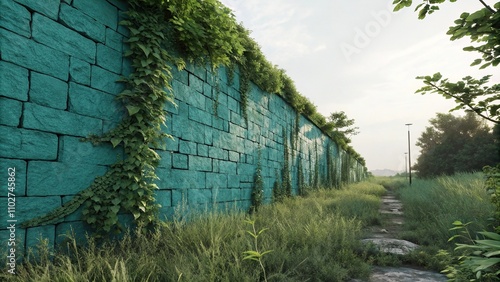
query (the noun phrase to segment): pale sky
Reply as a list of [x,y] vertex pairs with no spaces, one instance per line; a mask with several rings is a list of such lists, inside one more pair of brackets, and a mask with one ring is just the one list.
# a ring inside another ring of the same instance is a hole
[[[424,84],[414,78],[439,72],[454,81],[469,75],[476,77],[496,73],[494,67],[479,71],[477,67],[469,67],[473,60],[479,58],[479,54],[462,51],[463,47],[470,45],[467,39],[451,42],[446,32],[463,11],[472,12],[484,7],[477,1],[462,1],[442,5],[441,10],[419,21],[413,7],[392,13],[392,0],[358,0],[342,1],[320,0],[221,0],[221,2],[233,10],[236,20],[252,31],[251,35],[260,45],[268,60],[284,69],[295,82],[298,91],[312,101],[317,107],[319,112],[326,116],[333,112],[344,111],[349,118],[355,119],[360,133],[352,138],[352,147],[365,158],[368,170],[383,169],[405,171],[405,154],[408,150],[407,128],[406,123],[410,123],[412,164],[416,161],[420,149],[414,144],[431,119],[439,112],[446,112],[455,106],[454,102],[436,94],[419,95],[413,93]],[[500,76],[496,75],[491,81],[499,81]],[[492,5],[495,1],[485,1]]]

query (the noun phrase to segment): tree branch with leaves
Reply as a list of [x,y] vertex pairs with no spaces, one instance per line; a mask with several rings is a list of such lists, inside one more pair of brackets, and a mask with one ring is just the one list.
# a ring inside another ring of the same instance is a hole
[[[463,109],[474,112],[483,118],[495,123],[500,123],[500,117],[499,105],[500,95],[500,84],[488,85],[491,75],[478,79],[467,76],[460,81],[454,83],[445,78],[443,80],[441,73],[437,73],[432,76],[422,76],[416,77],[424,82],[425,86],[415,92],[423,94],[436,93],[441,95],[448,99],[453,98],[458,105],[451,110]],[[471,13],[465,12],[460,15],[460,18],[454,21],[455,25],[450,27],[447,33],[452,41],[466,37],[468,37],[472,43],[476,43],[476,46],[468,46],[462,49],[465,51],[480,53],[481,57],[473,61],[471,66],[475,66],[479,65],[483,69],[491,66],[496,67],[500,62],[500,2],[495,3],[492,7],[482,0],[478,1],[485,7],[477,11]],[[423,20],[427,16],[439,10],[439,5],[447,1],[445,0],[422,0],[422,2],[416,6],[415,11],[418,11],[418,18]],[[413,5],[413,0],[394,0],[394,12]],[[449,2],[456,2],[456,0],[449,0]]]

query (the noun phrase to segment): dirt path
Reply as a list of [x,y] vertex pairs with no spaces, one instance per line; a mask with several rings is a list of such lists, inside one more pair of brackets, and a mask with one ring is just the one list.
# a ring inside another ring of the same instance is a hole
[[402,203],[398,200],[396,198],[394,194],[390,192],[382,197],[382,203],[380,208],[380,212],[382,215],[382,226],[372,226],[370,229],[370,238],[397,238],[399,233],[402,231],[402,226],[404,222],[402,207]]
[[[390,190],[386,195],[382,197],[382,203],[380,209],[382,216],[382,226],[373,226],[369,228],[369,238],[362,240],[367,242],[371,242],[379,247],[379,251],[388,253],[399,254],[404,254],[418,247],[411,242],[397,239],[399,234],[403,229],[404,217],[402,204]],[[420,281],[435,282],[447,281],[446,277],[440,273],[415,269],[408,267],[374,267],[371,275],[368,281],[373,282],[416,282]]]

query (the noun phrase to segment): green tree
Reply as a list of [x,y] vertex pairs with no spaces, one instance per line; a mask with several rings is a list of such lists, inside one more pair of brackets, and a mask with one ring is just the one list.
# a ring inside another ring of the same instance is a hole
[[[461,80],[456,82],[450,82],[449,79],[443,78],[439,72],[431,76],[420,76],[416,78],[422,80],[425,86],[418,90],[417,93],[425,94],[430,93],[436,93],[441,95],[448,99],[454,99],[458,105],[451,110],[463,109],[474,112],[480,116],[494,123],[500,123],[500,84],[489,85],[490,75],[477,79],[467,76]],[[468,37],[474,45],[465,47],[463,51],[477,52],[482,56],[472,62],[471,66],[481,65],[480,68],[484,68],[492,66],[497,66],[500,62],[500,1],[492,6],[488,5],[484,0],[478,0],[484,7],[481,9],[471,13],[465,12],[461,14],[459,19],[455,20],[454,25],[450,27],[447,33],[452,41],[462,38]],[[447,1],[445,0],[423,0],[416,7],[419,19],[423,19],[428,15],[433,13],[439,9],[439,5]],[[395,11],[412,6],[413,0],[394,0]],[[449,2],[456,2],[456,0],[449,0]]]
[[431,177],[445,174],[449,175],[460,172],[481,170],[486,165],[492,165],[500,161],[495,143],[495,137],[484,120],[479,119],[475,114],[469,112],[464,117],[459,117],[448,114],[438,113],[436,117],[430,120],[431,126],[426,128],[418,140],[417,146],[421,147],[421,153],[414,168],[420,177]]
[[328,123],[327,124],[327,131],[331,133],[334,136],[343,140],[347,143],[351,143],[351,136],[357,135],[359,133],[358,130],[359,128],[354,126],[356,120],[348,118],[344,111],[334,112],[330,114]]

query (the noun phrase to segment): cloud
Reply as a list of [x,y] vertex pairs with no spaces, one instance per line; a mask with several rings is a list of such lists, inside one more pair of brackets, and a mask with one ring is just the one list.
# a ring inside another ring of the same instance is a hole
[[242,21],[244,26],[251,31],[251,35],[259,44],[266,55],[273,63],[278,65],[291,59],[315,52],[323,50],[327,47],[321,40],[313,37],[311,27],[306,24],[307,20],[314,16],[314,11],[304,3],[296,1],[286,1],[282,0],[268,1],[259,0],[249,1],[223,0],[222,2],[233,10],[238,20]]

